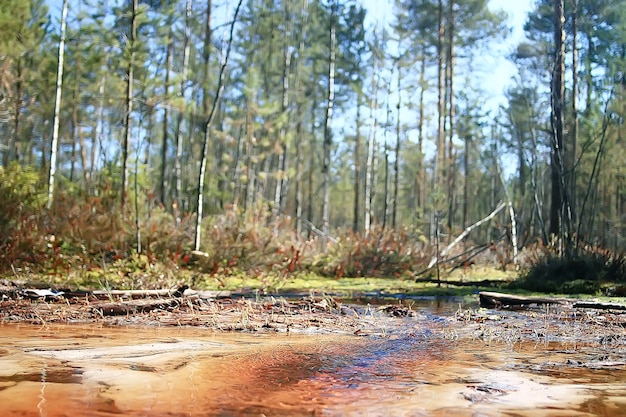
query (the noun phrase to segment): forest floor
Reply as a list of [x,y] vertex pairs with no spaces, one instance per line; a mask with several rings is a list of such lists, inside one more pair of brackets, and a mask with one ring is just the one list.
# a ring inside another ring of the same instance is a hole
[[571,301],[554,298],[555,304],[534,304],[486,309],[479,306],[477,295],[444,299],[445,308],[435,312],[421,308],[401,294],[383,299],[364,293],[343,297],[309,291],[282,296],[263,295],[258,293],[236,294],[226,291],[196,291],[184,286],[174,290],[67,291],[63,293],[45,289],[23,288],[4,280],[0,286],[0,323],[65,324],[93,324],[116,326],[194,326],[217,331],[323,333],[404,337],[409,336],[423,323],[436,330],[440,337],[458,339],[467,338],[514,344],[518,342],[555,343],[570,345],[592,345],[611,350],[612,354],[603,356],[602,363],[626,365],[626,311],[619,309],[623,304],[614,303],[612,308],[579,308]]

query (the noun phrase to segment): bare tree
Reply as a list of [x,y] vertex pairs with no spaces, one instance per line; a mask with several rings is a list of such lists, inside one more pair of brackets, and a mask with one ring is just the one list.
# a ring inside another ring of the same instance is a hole
[[64,57],[66,30],[66,23],[68,11],[68,0],[64,0],[62,8],[61,25],[61,32],[59,44],[58,61],[57,71],[56,90],[55,106],[54,110],[53,127],[50,162],[48,192],[47,208],[50,209],[53,203],[55,179],[57,160],[57,155],[59,135],[60,112],[61,98],[62,98]]

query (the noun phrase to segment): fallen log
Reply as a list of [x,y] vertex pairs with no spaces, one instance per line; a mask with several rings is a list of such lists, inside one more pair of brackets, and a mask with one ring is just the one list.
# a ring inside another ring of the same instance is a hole
[[173,299],[164,299],[162,300],[146,300],[129,302],[111,303],[107,303],[95,305],[91,308],[92,313],[102,316],[107,316],[128,315],[146,312],[157,309],[163,310],[172,307],[179,306],[179,300]]
[[163,289],[159,290],[95,290],[91,292],[96,297],[101,299],[105,299],[110,297],[133,298],[131,299],[154,297],[171,297],[178,290],[174,289]]
[[564,304],[569,302],[569,300],[557,298],[547,297],[523,296],[494,292],[479,292],[480,307],[490,307],[505,308],[514,306],[517,307],[521,307],[531,305],[556,304]]
[[419,278],[415,280],[415,282],[434,283],[439,283],[447,285],[457,286],[462,287],[497,287],[506,283],[510,282],[504,279],[485,279],[478,281],[469,281],[447,280],[443,279],[439,280],[430,277],[428,278]]
[[617,310],[626,311],[626,305],[622,304],[615,303],[593,302],[577,302],[573,304],[573,308],[597,309],[606,310]]
[[183,297],[196,297],[205,300],[220,299],[227,298],[231,298],[233,292],[225,290],[203,290],[195,291],[197,290],[186,289],[183,293]]

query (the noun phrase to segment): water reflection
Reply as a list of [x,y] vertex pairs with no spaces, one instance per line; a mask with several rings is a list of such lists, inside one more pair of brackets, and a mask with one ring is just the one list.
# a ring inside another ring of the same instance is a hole
[[427,320],[403,335],[380,337],[217,334],[201,329],[143,329],[66,326],[44,327],[0,325],[0,343],[4,350],[0,358],[0,416],[209,416],[309,415],[320,416],[453,415],[457,416],[542,415],[620,415],[626,411],[626,371],[562,366],[584,354],[584,347],[571,348],[558,345],[490,345],[473,340],[451,341],[437,336]]

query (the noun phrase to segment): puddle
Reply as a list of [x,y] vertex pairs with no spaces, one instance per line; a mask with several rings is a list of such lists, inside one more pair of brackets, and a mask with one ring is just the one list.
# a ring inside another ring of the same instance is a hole
[[[437,323],[433,321],[433,329],[419,328],[405,335],[373,336],[214,333],[210,330],[197,328],[142,328],[58,325],[41,327],[29,325],[0,324],[0,416],[306,416],[607,416],[626,414],[626,368],[617,366],[607,369],[578,366],[585,354],[585,346],[567,346],[556,343],[489,344],[478,340],[449,340],[434,333]],[[413,326],[429,326],[421,322]]]

